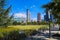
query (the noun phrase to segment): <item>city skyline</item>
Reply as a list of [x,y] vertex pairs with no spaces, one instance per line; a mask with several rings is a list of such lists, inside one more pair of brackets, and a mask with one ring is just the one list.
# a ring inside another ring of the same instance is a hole
[[[12,9],[10,13],[10,14],[14,13],[16,16],[14,17],[26,17],[26,9],[29,9],[31,13],[31,19],[37,20],[37,13],[40,12],[41,14],[42,20],[45,14],[44,10],[45,11],[46,10],[42,8],[42,5],[49,3],[51,0],[8,0],[7,2],[9,7],[9,5],[12,5]],[[44,3],[44,1],[45,1],[45,2]],[[7,7],[6,6],[6,8],[7,8]]]

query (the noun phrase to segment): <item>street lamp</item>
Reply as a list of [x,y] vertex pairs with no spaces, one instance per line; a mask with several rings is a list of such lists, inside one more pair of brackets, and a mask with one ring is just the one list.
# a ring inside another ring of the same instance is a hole
[[49,25],[49,38],[51,38],[51,29],[50,22],[50,18],[51,10],[49,10],[48,13],[48,17],[49,21],[48,19]]

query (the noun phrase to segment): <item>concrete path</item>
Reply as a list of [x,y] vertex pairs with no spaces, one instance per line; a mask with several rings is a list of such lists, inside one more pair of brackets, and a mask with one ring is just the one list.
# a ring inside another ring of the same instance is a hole
[[[51,33],[60,33],[60,31],[51,31]],[[44,33],[49,33],[48,29],[47,31],[44,31]]]
[[[56,40],[58,39],[50,38],[49,38],[48,34],[49,36],[49,31],[44,31],[43,33],[39,33],[33,36],[30,36],[29,39],[32,40]],[[59,31],[51,31],[51,34],[54,34],[58,32]],[[60,34],[60,31],[59,32]]]

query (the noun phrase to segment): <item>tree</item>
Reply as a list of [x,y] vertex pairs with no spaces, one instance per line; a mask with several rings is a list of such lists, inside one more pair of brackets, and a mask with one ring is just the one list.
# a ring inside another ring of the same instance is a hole
[[[46,10],[47,13],[50,9],[51,11],[51,12],[54,16],[56,20],[57,18],[57,23],[59,23],[60,25],[60,0],[52,0],[51,2],[45,5],[43,5],[43,8],[47,9]],[[49,35],[50,33],[49,37],[51,37],[51,33],[50,26],[50,18],[49,20]]]
[[9,12],[11,8],[11,6],[6,9],[4,8],[6,4],[5,5],[6,0],[0,0],[0,26],[2,26],[7,27],[9,22],[10,22],[13,16],[12,14],[9,18]]
[[56,20],[57,18],[57,22],[60,23],[60,0],[52,0],[51,2],[47,4],[42,6],[42,7],[46,9],[46,11],[52,10],[51,11],[51,12],[54,16]]

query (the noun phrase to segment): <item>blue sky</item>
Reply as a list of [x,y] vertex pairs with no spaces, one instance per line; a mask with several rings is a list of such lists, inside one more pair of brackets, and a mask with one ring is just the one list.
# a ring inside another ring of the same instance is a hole
[[49,3],[51,0],[8,0],[7,2],[8,6],[11,5],[12,5],[12,9],[10,13],[18,14],[22,14],[18,16],[21,16],[23,13],[25,16],[26,12],[26,9],[29,9],[31,14],[31,17],[32,19],[37,18],[37,13],[40,12],[42,17],[41,17],[43,20],[43,15],[45,14],[44,9],[43,10],[42,5]]

